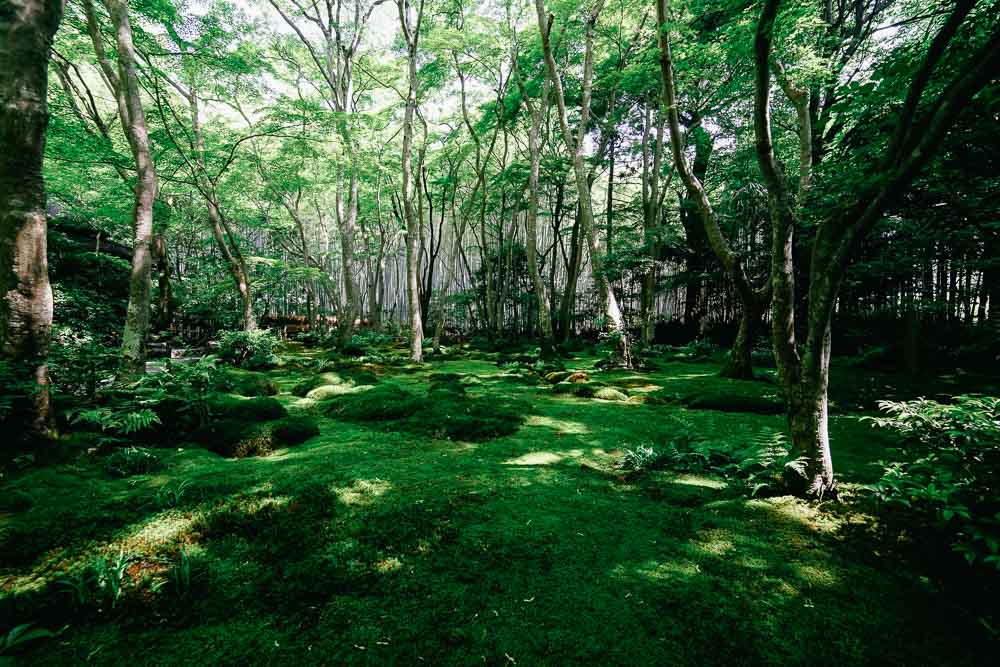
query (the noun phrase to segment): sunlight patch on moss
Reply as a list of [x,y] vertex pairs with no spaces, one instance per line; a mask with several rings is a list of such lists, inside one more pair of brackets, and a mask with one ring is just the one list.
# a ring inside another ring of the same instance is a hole
[[503,465],[528,466],[537,466],[552,465],[563,461],[568,458],[576,459],[583,456],[583,450],[579,449],[574,449],[562,453],[558,453],[546,451],[531,452],[515,458],[504,461]]
[[773,513],[785,519],[792,520],[813,530],[824,533],[832,533],[843,527],[844,519],[820,509],[802,500],[789,496],[783,497],[749,501],[747,505],[756,509],[763,509]]
[[798,563],[794,563],[793,566],[798,575],[804,580],[815,586],[832,587],[840,583],[840,579],[836,574],[825,568],[818,567],[812,564]]
[[669,479],[668,481],[673,484],[719,490],[724,489],[728,486],[725,482],[719,479],[703,476],[691,474],[683,474]]
[[155,516],[140,526],[125,538],[123,546],[128,550],[155,548],[175,542],[184,535],[190,532],[195,519],[191,516],[172,512]]
[[735,548],[732,537],[727,531],[719,530],[710,530],[701,534],[700,538],[692,540],[692,545],[699,551],[716,556],[725,556],[731,553]]
[[391,484],[387,481],[376,478],[371,480],[364,479],[356,480],[349,486],[345,487],[332,487],[332,490],[337,496],[340,501],[347,505],[366,505],[384,494],[391,488]]
[[666,582],[693,578],[702,574],[700,568],[697,563],[688,560],[676,561],[661,561],[649,560],[635,567],[616,566],[612,571],[613,576],[624,579],[633,579],[635,575],[656,582]]
[[528,426],[541,426],[551,428],[560,432],[569,434],[580,435],[590,434],[591,430],[585,424],[578,422],[558,419],[540,415],[532,415],[527,417],[525,424]]
[[383,559],[375,563],[375,570],[382,574],[386,574],[398,571],[402,568],[402,562],[396,557],[388,557],[390,558]]

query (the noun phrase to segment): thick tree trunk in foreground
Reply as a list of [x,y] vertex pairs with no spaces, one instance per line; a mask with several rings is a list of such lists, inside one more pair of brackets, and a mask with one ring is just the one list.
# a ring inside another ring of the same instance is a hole
[[[770,78],[773,32],[781,0],[765,0],[757,26],[754,44],[755,68],[754,126],[758,164],[768,190],[773,232],[772,263],[772,316],[775,359],[786,394],[790,434],[796,460],[785,468],[785,482],[792,491],[811,498],[836,497],[836,489],[828,430],[828,396],[831,326],[834,308],[849,265],[861,241],[878,222],[889,203],[899,196],[937,153],[945,136],[970,100],[991,80],[1000,64],[1000,28],[996,29],[963,61],[956,63],[945,57],[953,50],[970,48],[968,44],[948,48],[975,4],[975,0],[957,0],[948,16],[930,42],[922,62],[910,82],[889,143],[878,162],[869,166],[854,197],[826,212],[815,229],[810,262],[806,339],[801,355],[795,337],[794,242],[796,207],[775,157],[770,120]],[[947,59],[948,70],[929,104],[922,104],[929,83]],[[799,113],[800,139],[811,135],[809,114]],[[800,178],[808,173],[800,164]]]
[[[51,43],[62,16],[62,3],[58,0],[23,0],[5,3],[0,15],[0,195],[0,355],[13,366],[15,382],[22,382],[31,388],[23,399],[28,409],[25,436],[47,439],[53,435],[47,361],[53,302],[47,267],[47,233],[46,202],[42,168],[48,114],[47,103],[47,75]],[[18,433],[8,433],[14,440]]]

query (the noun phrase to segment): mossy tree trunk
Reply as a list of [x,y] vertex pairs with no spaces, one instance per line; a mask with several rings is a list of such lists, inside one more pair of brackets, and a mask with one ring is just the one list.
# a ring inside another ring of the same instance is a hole
[[[967,58],[954,62],[946,56],[967,45],[949,47],[975,5],[974,0],[957,0],[929,43],[922,60],[911,79],[891,137],[879,161],[867,166],[867,173],[861,174],[853,198],[821,213],[812,239],[807,294],[806,342],[800,348],[796,341],[794,259],[793,253],[797,206],[775,157],[770,118],[771,69],[776,69],[783,88],[782,73],[772,57],[773,32],[781,0],[765,0],[757,25],[754,46],[755,69],[754,120],[757,159],[768,193],[772,227],[772,333],[776,364],[786,395],[790,432],[796,464],[785,467],[785,482],[793,492],[812,498],[828,498],[837,496],[828,427],[828,396],[832,315],[851,259],[891,202],[898,198],[939,151],[941,143],[965,107],[993,79],[1000,62],[1000,28],[996,28]],[[799,136],[802,143],[811,136],[811,115],[799,112]],[[808,151],[804,145],[801,149],[800,176],[808,186]],[[945,78],[928,95],[929,82],[936,77]],[[794,105],[808,107],[808,99],[803,103],[788,95]]]
[[53,301],[47,266],[47,235],[46,198],[42,170],[48,114],[47,99],[47,77],[51,43],[62,17],[62,3],[58,0],[22,0],[0,9],[0,121],[0,301],[0,355],[14,367],[14,381],[26,389],[19,399],[27,408],[27,435],[47,440],[54,434],[50,404],[47,357],[52,320]]

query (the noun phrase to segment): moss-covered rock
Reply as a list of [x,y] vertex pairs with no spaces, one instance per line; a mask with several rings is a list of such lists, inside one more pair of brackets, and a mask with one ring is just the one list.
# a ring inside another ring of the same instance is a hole
[[555,371],[547,373],[543,378],[548,382],[552,384],[557,384],[565,380],[573,374],[567,371]]
[[294,396],[304,397],[311,391],[316,388],[321,386],[340,385],[349,383],[341,374],[330,371],[320,373],[314,376],[301,381],[293,387],[292,392]]
[[358,392],[358,388],[349,384],[331,384],[329,385],[322,385],[313,389],[306,394],[305,398],[317,401],[323,401],[347,394]]
[[624,401],[628,400],[628,396],[623,392],[612,387],[604,387],[597,389],[594,393],[593,398],[598,400],[609,401]]

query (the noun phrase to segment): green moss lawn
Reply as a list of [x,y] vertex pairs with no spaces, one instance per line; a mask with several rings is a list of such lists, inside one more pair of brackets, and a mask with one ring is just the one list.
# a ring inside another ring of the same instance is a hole
[[[750,397],[755,405],[777,398],[773,383],[720,380],[717,364],[665,362],[649,373],[595,372],[592,357],[566,363],[629,397],[608,401],[562,393],[531,374],[511,372],[482,355],[410,368],[379,368],[377,388],[387,384],[434,402],[434,377],[464,389],[466,399],[513,420],[513,434],[462,441],[409,420],[350,420],[331,405],[365,396],[363,391],[328,392],[320,402],[291,393],[311,373],[293,366],[269,372],[281,392],[275,397],[293,414],[316,416],[320,435],[266,456],[228,458],[179,440],[159,449],[163,466],[146,474],[114,479],[85,447],[59,464],[31,466],[8,476],[0,487],[0,628],[31,621],[58,634],[14,652],[23,664],[202,665],[417,664],[437,665],[678,664],[990,664],[989,633],[973,614],[938,594],[928,579],[857,529],[866,518],[844,505],[812,505],[787,497],[752,497],[722,477],[667,469],[629,475],[618,466],[625,450],[690,433],[733,448],[783,437],[783,416],[705,407],[694,399],[715,395]],[[834,457],[845,492],[873,478],[886,440],[851,411],[832,417]],[[98,571],[117,581],[117,594],[81,583]],[[859,390],[834,400],[862,400]]]

